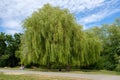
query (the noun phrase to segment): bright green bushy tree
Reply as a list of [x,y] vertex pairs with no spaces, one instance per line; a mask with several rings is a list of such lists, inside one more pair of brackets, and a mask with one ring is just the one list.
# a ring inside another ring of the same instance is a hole
[[53,7],[48,4],[41,9],[40,9],[32,14],[32,16],[27,18],[24,22],[23,27],[24,25],[25,30],[24,34],[21,40],[22,40],[22,43],[20,49],[20,53],[21,63],[23,64],[27,64],[34,63],[42,65],[49,65],[47,66],[53,65],[72,66],[87,66],[95,62],[99,56],[100,50],[101,52],[100,42],[97,37],[92,36],[88,36],[91,35],[86,33],[82,30],[82,27],[77,24],[73,16],[69,11],[65,9],[61,9],[58,7]]

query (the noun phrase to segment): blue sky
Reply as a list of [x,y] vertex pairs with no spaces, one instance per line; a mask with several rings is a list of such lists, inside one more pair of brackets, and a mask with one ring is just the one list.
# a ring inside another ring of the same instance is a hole
[[78,23],[84,26],[84,30],[85,29],[95,26],[99,26],[106,23],[113,23],[116,18],[120,17],[120,0],[0,0],[0,32],[4,32],[8,34],[13,34],[18,32],[22,32],[23,31],[22,26],[22,21],[26,18],[32,14],[32,12],[36,11],[38,8],[42,8],[44,4],[48,3],[52,5],[53,6],[58,6],[62,8],[67,8],[75,17]]

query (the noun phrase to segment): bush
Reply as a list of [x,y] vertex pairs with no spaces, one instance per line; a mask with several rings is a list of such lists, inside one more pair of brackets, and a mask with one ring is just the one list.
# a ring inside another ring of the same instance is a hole
[[5,67],[7,62],[7,60],[9,57],[9,55],[4,55],[0,56],[0,67]]
[[115,69],[115,71],[116,71],[120,72],[120,64],[118,64]]
[[96,63],[94,67],[94,69],[100,69],[98,70],[102,69],[109,70],[114,70],[116,66],[116,64],[112,63],[108,58],[104,56],[104,58],[102,55]]

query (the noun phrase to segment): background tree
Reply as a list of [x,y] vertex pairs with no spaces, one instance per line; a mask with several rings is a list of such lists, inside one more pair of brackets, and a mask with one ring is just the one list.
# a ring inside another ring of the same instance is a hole
[[110,47],[110,58],[112,59],[110,59],[112,63],[113,65],[114,63],[114,67],[115,67],[119,66],[119,72],[120,70],[120,66],[118,65],[120,65],[119,61],[120,63],[120,19],[117,19],[115,23],[111,25],[110,26],[109,31],[108,29],[109,33],[109,37],[108,37],[110,40],[109,49]]
[[1,32],[0,35],[0,66],[5,66],[6,62],[5,64],[5,61],[8,57],[9,56],[5,54],[6,46],[7,46],[5,42],[6,40],[5,34]]
[[13,67],[18,65],[19,60],[15,55],[16,49],[17,51],[20,45],[20,38],[21,34],[20,33],[16,33],[12,36],[13,35],[3,34],[5,33],[0,33],[0,65],[1,67],[8,66]]
[[90,32],[94,33],[95,35],[95,36],[99,37],[100,40],[102,44],[103,49],[101,53],[101,57],[99,61],[98,60],[98,65],[95,65],[101,69],[114,70],[118,64],[120,59],[119,56],[120,50],[119,45],[120,47],[119,41],[120,43],[120,21],[118,18],[114,23],[110,24],[106,24],[101,26],[102,27],[95,27],[88,30]]
[[6,50],[6,54],[9,54],[9,59],[8,57],[7,62],[8,60],[7,65],[12,67],[17,66],[19,61],[21,61],[14,55],[16,55],[16,51],[19,49],[20,43],[20,38],[22,34],[20,33],[16,33],[12,36],[13,35],[6,35],[6,42],[7,46]]

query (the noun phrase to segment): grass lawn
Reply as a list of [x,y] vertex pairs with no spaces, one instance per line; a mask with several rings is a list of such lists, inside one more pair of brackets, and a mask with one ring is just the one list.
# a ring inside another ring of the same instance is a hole
[[41,75],[9,75],[0,73],[0,80],[90,80],[88,79],[73,78],[61,77],[54,77]]

